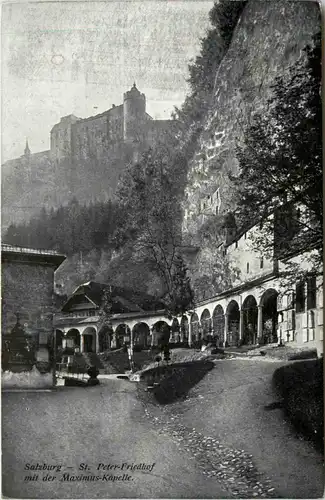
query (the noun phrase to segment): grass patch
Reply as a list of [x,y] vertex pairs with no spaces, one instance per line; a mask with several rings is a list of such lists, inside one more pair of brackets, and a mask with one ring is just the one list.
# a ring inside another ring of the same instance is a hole
[[[115,373],[124,373],[130,369],[130,364],[127,351],[122,348],[117,350],[111,351],[107,351],[98,355],[101,361],[105,367],[109,366],[113,369]],[[149,350],[144,350],[137,352],[136,350],[134,353],[134,359],[135,369],[138,370],[142,369],[145,366],[153,362],[157,354],[153,351]]]
[[324,427],[323,368],[323,359],[321,358],[293,362],[277,369],[273,376],[273,382],[276,388],[283,400],[283,407],[286,414],[293,425],[300,434],[313,441],[317,448],[324,452]]
[[200,361],[191,361],[183,363],[177,363],[149,369],[141,374],[142,388],[143,392],[146,386],[154,386],[148,398],[153,402],[157,402],[160,404],[166,404],[171,403],[181,398],[184,398],[191,388],[199,382],[214,366],[213,362],[205,359]]

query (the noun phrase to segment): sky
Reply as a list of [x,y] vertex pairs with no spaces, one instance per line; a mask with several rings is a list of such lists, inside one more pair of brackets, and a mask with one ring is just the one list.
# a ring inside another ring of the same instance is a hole
[[208,13],[214,2],[202,0],[180,0],[126,1],[121,2],[109,1],[75,1],[16,3],[2,5],[2,109],[2,162],[22,155],[27,137],[32,153],[49,149],[50,130],[60,117],[72,114],[82,118],[95,115],[123,102],[123,93],[131,87],[135,81],[139,90],[145,93],[147,101],[147,112],[155,119],[167,119],[174,108],[182,103],[189,89],[186,80],[188,76],[188,63],[198,55],[200,48],[200,39],[210,27]]

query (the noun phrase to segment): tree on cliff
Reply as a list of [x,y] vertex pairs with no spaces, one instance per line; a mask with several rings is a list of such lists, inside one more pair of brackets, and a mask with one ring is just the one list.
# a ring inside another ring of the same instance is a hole
[[190,156],[195,149],[195,138],[198,137],[201,130],[202,121],[209,108],[210,102],[213,97],[213,92],[216,73],[217,69],[230,45],[235,27],[242,12],[247,2],[245,1],[217,0],[209,13],[209,17],[212,27],[207,32],[205,37],[201,39],[201,48],[200,53],[196,58],[194,62],[189,65],[189,75],[188,82],[192,91],[186,98],[181,108],[175,107],[174,115],[183,126],[182,131],[179,138],[181,145],[185,144]]
[[186,170],[186,161],[182,155],[173,151],[166,145],[161,145],[157,148],[150,149],[144,153],[141,160],[135,165],[129,167],[126,171],[120,182],[117,193],[121,207],[125,214],[124,224],[115,233],[116,240],[122,246],[128,242],[132,246],[140,265],[149,266],[160,276],[165,292],[164,300],[171,315],[179,314],[192,307],[193,299],[193,294],[179,250],[180,244],[180,221],[181,213],[179,204],[181,187],[184,183],[183,177]]
[[[239,176],[234,179],[237,190],[238,209],[237,216],[240,222],[247,225],[247,221],[260,223],[260,234],[253,239],[253,245],[266,254],[272,254],[275,249],[279,258],[295,254],[313,247],[319,250],[311,258],[310,262],[315,270],[321,265],[322,259],[323,220],[322,207],[322,114],[321,91],[321,33],[314,36],[312,43],[304,49],[304,53],[298,63],[291,67],[286,75],[277,78],[273,87],[273,96],[269,99],[268,108],[255,115],[251,124],[244,132],[243,143],[238,147],[237,154],[240,166]],[[292,267],[288,272],[288,277],[296,279],[297,267]]]

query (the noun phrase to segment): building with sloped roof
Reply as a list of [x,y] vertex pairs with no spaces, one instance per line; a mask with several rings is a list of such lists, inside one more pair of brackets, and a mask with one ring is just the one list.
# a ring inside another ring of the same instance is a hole
[[[126,342],[130,342],[131,332],[134,332],[133,342],[144,347],[156,343],[162,330],[169,331],[172,322],[166,313],[164,303],[147,294],[133,290],[120,288],[112,285],[90,281],[78,286],[63,306],[60,314],[56,315],[55,322],[57,346],[61,345],[64,337],[73,338],[75,347],[83,353],[92,352],[102,352],[107,349],[121,346]],[[106,329],[101,319],[100,311],[105,295],[107,307],[109,308],[109,317],[110,325]]]

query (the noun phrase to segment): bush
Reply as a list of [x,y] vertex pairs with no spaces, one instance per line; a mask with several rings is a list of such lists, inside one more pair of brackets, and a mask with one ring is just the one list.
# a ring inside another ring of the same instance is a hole
[[50,372],[51,368],[51,366],[49,362],[43,361],[37,361],[35,365],[38,371],[42,374]]
[[144,348],[143,346],[139,345],[134,345],[133,348],[133,352],[141,352]]
[[323,434],[324,436],[323,397],[323,359],[316,359],[297,362],[286,365],[277,369],[273,376],[273,382],[277,390],[281,395],[283,399],[283,407],[288,417],[298,432],[314,442],[317,447],[322,451],[324,447]]
[[97,377],[99,373],[99,371],[97,367],[93,366],[92,366],[87,370],[87,374],[88,374],[90,378],[97,378]]

